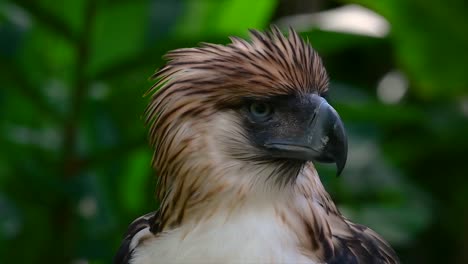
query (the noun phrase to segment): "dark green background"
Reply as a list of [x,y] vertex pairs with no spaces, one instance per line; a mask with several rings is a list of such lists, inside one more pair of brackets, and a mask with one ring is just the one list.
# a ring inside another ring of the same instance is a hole
[[[404,263],[468,263],[468,172],[468,9],[465,1],[413,0],[363,0],[347,1],[191,0],[181,1],[159,0],[95,0],[33,0],[29,1],[0,1],[0,263],[109,263],[129,222],[138,216],[158,207],[154,197],[155,176],[150,167],[151,151],[146,142],[146,129],[141,118],[147,99],[141,96],[152,84],[147,78],[163,64],[162,55],[170,49],[193,46],[200,42],[228,43],[228,35],[247,36],[247,28],[263,29],[287,16],[321,11],[355,2],[382,15],[390,24],[390,33],[382,38],[326,31],[306,26],[301,32],[322,56],[331,77],[331,101],[342,117],[350,136],[350,160],[341,178],[335,178],[332,166],[320,167],[321,178],[345,215],[378,231],[394,246]],[[402,100],[394,104],[384,104],[377,95],[376,86],[389,71],[400,71],[410,84]]]

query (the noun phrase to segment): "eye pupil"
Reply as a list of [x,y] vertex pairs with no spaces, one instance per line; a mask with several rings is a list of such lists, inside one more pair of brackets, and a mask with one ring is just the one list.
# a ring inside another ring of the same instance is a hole
[[263,113],[267,112],[267,108],[265,104],[254,104],[253,107],[254,107],[254,111],[259,114],[265,114]]
[[263,118],[261,117],[266,117],[271,114],[272,110],[272,109],[269,104],[263,103],[252,103],[249,108],[249,110],[253,116]]

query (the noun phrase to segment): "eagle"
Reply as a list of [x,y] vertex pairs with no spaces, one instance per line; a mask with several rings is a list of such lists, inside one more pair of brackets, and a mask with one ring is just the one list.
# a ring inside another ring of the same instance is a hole
[[114,259],[118,264],[192,263],[399,263],[396,253],[383,238],[367,227],[353,223],[342,215],[323,186],[314,164],[318,162],[336,163],[338,175],[344,168],[347,157],[347,139],[343,123],[335,109],[325,100],[329,85],[329,79],[321,59],[315,50],[292,29],[285,35],[275,26],[265,32],[250,30],[250,40],[233,37],[228,45],[203,43],[198,47],[173,50],[166,55],[167,64],[153,75],[155,83],[146,94],[152,96],[144,114],[149,128],[149,140],[154,150],[152,164],[158,176],[156,195],[160,202],[160,208],[135,220],[129,227],[126,235]]

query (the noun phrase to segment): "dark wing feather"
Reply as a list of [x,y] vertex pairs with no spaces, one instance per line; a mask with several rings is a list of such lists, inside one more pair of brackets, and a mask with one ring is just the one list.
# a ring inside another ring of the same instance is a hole
[[130,261],[135,248],[147,239],[155,236],[159,231],[159,211],[155,211],[142,216],[133,221],[129,226],[125,236],[114,258],[114,264],[128,264]]
[[395,252],[379,235],[369,228],[361,225],[355,224],[345,220],[349,227],[350,232],[349,236],[333,236],[334,246],[334,256],[326,262],[329,264],[344,264],[342,263],[359,264],[369,263],[378,264],[396,264],[400,262]]

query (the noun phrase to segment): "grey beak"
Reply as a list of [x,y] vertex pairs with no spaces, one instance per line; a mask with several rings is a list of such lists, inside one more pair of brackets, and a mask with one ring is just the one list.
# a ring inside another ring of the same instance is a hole
[[309,106],[313,109],[309,124],[307,124],[303,138],[289,139],[284,141],[266,142],[265,147],[272,151],[274,156],[284,158],[289,158],[327,163],[336,163],[337,169],[337,174],[339,177],[345,166],[347,158],[347,138],[343,123],[335,109],[322,97],[314,94],[309,96]]

